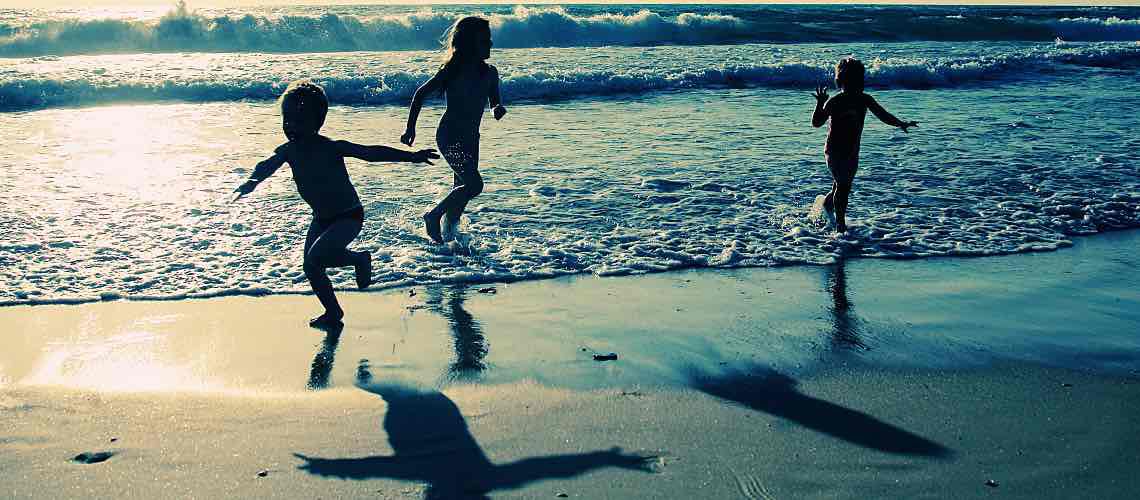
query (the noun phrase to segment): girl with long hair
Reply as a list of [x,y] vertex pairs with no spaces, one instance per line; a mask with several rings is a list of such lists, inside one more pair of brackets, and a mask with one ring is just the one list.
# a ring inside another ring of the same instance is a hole
[[446,109],[438,125],[436,139],[439,150],[453,171],[453,187],[448,194],[423,216],[426,233],[435,243],[443,243],[442,223],[451,228],[456,227],[468,202],[483,191],[483,180],[478,170],[479,150],[479,128],[484,111],[489,104],[497,121],[507,113],[502,105],[499,89],[499,75],[496,68],[486,63],[492,46],[490,24],[485,18],[472,16],[460,19],[449,30],[446,43],[447,53],[445,62],[436,74],[416,90],[412,99],[406,131],[400,141],[410,147],[414,142],[416,123],[426,96],[441,92],[445,95]]

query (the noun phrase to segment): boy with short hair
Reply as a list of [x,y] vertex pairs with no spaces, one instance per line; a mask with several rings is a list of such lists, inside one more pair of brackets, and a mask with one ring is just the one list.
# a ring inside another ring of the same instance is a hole
[[309,227],[304,248],[304,271],[316,296],[324,307],[324,313],[310,321],[310,327],[326,330],[341,329],[344,313],[335,296],[332,284],[325,272],[325,268],[351,266],[355,268],[357,285],[362,290],[371,283],[371,256],[369,252],[352,252],[346,248],[361,231],[364,218],[363,207],[349,177],[344,161],[345,156],[372,162],[407,162],[432,164],[429,160],[440,158],[433,148],[411,152],[380,145],[368,146],[341,140],[333,140],[318,134],[327,114],[328,100],[321,86],[306,80],[291,82],[279,100],[283,123],[282,127],[288,141],[277,148],[272,156],[258,163],[249,179],[235,190],[240,197],[253,191],[255,187],[286,163],[290,165],[299,195],[313,209],[313,220]]

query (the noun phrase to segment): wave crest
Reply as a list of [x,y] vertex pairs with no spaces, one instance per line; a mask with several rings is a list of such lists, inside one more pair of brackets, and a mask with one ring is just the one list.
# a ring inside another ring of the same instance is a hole
[[[694,70],[587,70],[547,71],[503,70],[502,92],[510,100],[550,101],[620,94],[640,94],[658,91],[736,87],[808,88],[831,79],[831,64],[789,62],[776,64],[724,65]],[[197,102],[276,99],[287,81],[258,74],[221,77],[205,74],[142,82],[128,74],[120,76],[95,73],[83,78],[60,80],[29,77],[0,81],[0,111],[127,101],[159,101],[176,100]],[[1060,44],[996,56],[957,60],[910,58],[873,59],[868,61],[868,85],[873,88],[934,88],[1006,82],[1053,70],[1058,64],[1118,68],[1140,67],[1140,44],[1103,44],[1082,46]],[[416,72],[394,71],[370,76],[349,74],[332,77],[313,76],[326,90],[334,103],[353,105],[404,104],[429,75]]]
[[[73,55],[77,54],[194,51],[229,52],[301,52],[419,50],[440,48],[440,37],[461,15],[427,10],[409,14],[363,18],[347,15],[261,17],[248,14],[240,17],[205,17],[181,6],[157,21],[99,20],[67,20],[43,22],[20,29],[6,28],[10,33],[0,44],[0,56]],[[519,6],[511,14],[489,14],[496,46],[511,48],[620,44],[633,45],[684,43],[722,43],[749,39],[748,23],[729,15],[684,13],[671,17],[645,10],[630,14],[605,13],[588,16],[573,16],[560,7],[532,8]]]
[[[917,15],[912,9],[890,8],[864,12],[858,8],[827,10],[800,8],[733,10],[731,16],[695,6],[691,12],[662,7],[655,10],[611,12],[582,9],[571,12],[562,7],[516,7],[510,12],[484,14],[490,21],[496,46],[510,48],[621,45],[713,44],[759,42],[957,41],[986,40],[1050,41],[1056,38],[1072,41],[1140,41],[1140,20],[1119,18],[1051,17],[1019,11],[990,12],[981,10],[952,15]],[[102,19],[91,20],[61,19],[41,21],[26,25],[0,24],[0,56],[17,57],[111,53],[168,52],[309,52],[418,50],[440,48],[440,36],[463,14],[431,10],[387,15],[261,15],[249,14],[205,15],[181,6],[158,19],[146,20]]]
[[1054,23],[1058,38],[1071,41],[1129,41],[1140,40],[1140,20],[1132,19],[1122,19],[1118,17],[1112,17],[1105,19],[1083,18],[1064,18]]

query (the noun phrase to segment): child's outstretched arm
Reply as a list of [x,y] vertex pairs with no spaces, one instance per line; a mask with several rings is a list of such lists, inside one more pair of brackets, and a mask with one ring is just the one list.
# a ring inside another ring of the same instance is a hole
[[409,114],[406,131],[400,138],[401,143],[410,146],[414,143],[415,137],[415,130],[418,117],[427,96],[440,91],[443,87],[446,81],[446,74],[447,68],[443,68],[431,78],[417,89],[413,95],[409,110]]
[[425,149],[417,151],[407,151],[380,145],[363,145],[341,140],[334,143],[342,156],[356,158],[370,162],[404,162],[432,164],[430,160],[440,158],[435,149]]
[[234,201],[253,191],[258,184],[270,176],[286,162],[286,157],[279,149],[272,156],[258,163],[255,168],[249,179],[237,188],[235,190],[238,194]]
[[820,84],[813,95],[817,102],[815,110],[812,117],[812,125],[817,128],[822,126],[826,122],[830,115],[830,110],[827,106],[829,96],[826,87]]
[[886,124],[902,129],[904,132],[908,132],[908,128],[919,124],[915,121],[905,122],[899,119],[887,111],[870,95],[865,94],[867,108],[881,121]]
[[502,105],[500,90],[500,79],[498,71],[494,66],[490,67],[492,77],[490,93],[489,94],[489,103],[492,108],[493,115],[496,120],[501,120],[502,118],[507,112],[506,108]]

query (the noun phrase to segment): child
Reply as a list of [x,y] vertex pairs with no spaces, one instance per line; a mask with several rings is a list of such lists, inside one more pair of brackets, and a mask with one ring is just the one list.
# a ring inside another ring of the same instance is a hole
[[247,194],[284,164],[289,162],[300,197],[313,209],[313,219],[309,227],[304,248],[304,271],[316,296],[324,307],[324,313],[310,321],[310,326],[331,331],[341,328],[344,313],[335,297],[331,282],[325,272],[325,268],[351,266],[355,268],[357,286],[363,290],[371,281],[371,253],[349,251],[346,247],[361,231],[364,218],[363,208],[349,177],[344,161],[345,156],[372,162],[383,161],[399,161],[432,164],[429,160],[439,158],[435,150],[403,151],[384,146],[366,146],[344,141],[335,141],[318,134],[327,114],[328,101],[322,87],[303,79],[289,84],[279,101],[283,122],[282,127],[288,142],[278,147],[272,156],[258,163],[250,178],[235,190],[239,198]]
[[814,127],[820,127],[831,118],[825,148],[825,158],[833,179],[833,187],[824,200],[824,208],[829,212],[834,211],[836,223],[835,229],[838,234],[846,232],[845,216],[854,176],[858,167],[859,150],[865,115],[868,109],[882,122],[907,132],[909,127],[917,126],[918,122],[904,122],[889,113],[869,95],[863,92],[865,67],[858,59],[845,58],[836,65],[835,83],[842,91],[829,101],[826,88],[822,85],[817,88],[814,96],[818,102],[811,120]]
[[479,141],[479,128],[484,111],[489,101],[495,120],[501,119],[507,112],[501,103],[498,70],[487,63],[492,45],[489,21],[479,17],[465,17],[454,24],[449,33],[447,58],[438,73],[416,90],[412,99],[406,131],[400,139],[403,144],[411,146],[415,139],[416,123],[425,98],[429,95],[442,91],[446,97],[446,108],[437,128],[436,140],[440,151],[454,173],[453,189],[433,208],[423,215],[427,235],[436,243],[443,243],[441,220],[444,216],[449,229],[457,225],[468,202],[483,191],[483,181],[478,171]]

